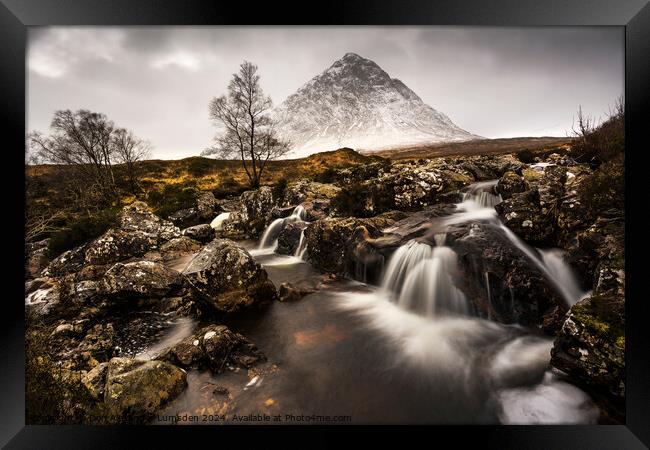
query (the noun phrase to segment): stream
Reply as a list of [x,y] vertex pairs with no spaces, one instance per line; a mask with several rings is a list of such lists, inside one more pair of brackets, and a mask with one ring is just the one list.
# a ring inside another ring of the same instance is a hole
[[[280,416],[282,420],[263,423],[444,424],[597,424],[600,412],[586,393],[568,382],[563,374],[549,366],[552,339],[517,324],[506,325],[473,316],[466,297],[454,284],[457,269],[455,252],[445,245],[444,227],[479,220],[500,224],[493,206],[500,201],[491,181],[469,186],[454,213],[441,218],[433,246],[413,240],[398,248],[387,263],[378,286],[351,280],[334,281],[296,302],[275,302],[263,310],[248,311],[228,319],[225,325],[253,341],[269,360],[248,370],[230,366],[220,374],[196,370],[188,371],[188,388],[160,412],[154,423],[169,424],[168,416],[199,415],[199,424],[260,422],[262,416]],[[323,277],[304,260],[309,251],[302,239],[294,256],[274,254],[278,234],[285,221],[304,220],[304,211],[299,206],[291,216],[271,222],[260,242],[243,242],[277,287],[284,282],[296,283]],[[538,250],[528,246],[502,224],[504,235],[532,261],[570,306],[584,296],[559,249]],[[187,319],[176,319],[159,340],[137,354],[146,358],[190,334],[197,324]]]

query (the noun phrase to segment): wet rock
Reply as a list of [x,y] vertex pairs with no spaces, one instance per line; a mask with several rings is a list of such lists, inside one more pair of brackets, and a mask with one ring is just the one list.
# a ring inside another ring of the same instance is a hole
[[108,362],[104,362],[99,364],[82,376],[81,381],[88,391],[92,398],[99,401],[103,400],[105,391],[106,377],[108,369]]
[[545,313],[553,307],[565,304],[563,300],[543,274],[525,254],[511,243],[498,226],[487,223],[473,223],[456,227],[447,234],[447,244],[457,253],[459,265],[465,273],[458,285],[474,303],[474,309],[481,317],[490,317],[494,320],[504,323],[516,323],[535,327],[543,323]]
[[564,242],[567,242],[574,237],[578,230],[588,225],[589,217],[589,204],[584,204],[579,193],[584,182],[588,181],[592,172],[586,164],[580,166],[572,166],[566,168],[566,180],[564,186],[564,194],[561,201],[557,218],[557,224]]
[[241,212],[233,211],[235,212],[230,212],[229,218],[222,223],[220,229],[215,231],[217,237],[226,239],[241,240],[251,238],[250,233],[250,229],[247,216]]
[[303,283],[293,283],[285,282],[280,285],[278,299],[281,302],[288,302],[297,301],[301,299],[305,296],[317,291],[317,287],[312,285],[306,285]]
[[514,194],[523,192],[527,190],[527,186],[523,178],[512,171],[508,171],[500,178],[496,186],[496,190],[501,196],[503,200],[510,198]]
[[182,235],[203,243],[209,242],[211,240],[215,237],[215,230],[208,224],[201,224],[186,228],[182,231]]
[[543,213],[540,203],[538,192],[535,189],[513,194],[511,197],[497,204],[495,208],[505,225],[527,242],[540,245],[551,243],[555,231],[553,226],[552,217],[548,213]]
[[101,283],[101,293],[114,299],[147,298],[156,298],[163,297],[182,284],[182,277],[180,273],[161,264],[148,261],[139,261],[124,264],[119,262],[106,272]]
[[242,335],[231,331],[224,325],[211,325],[201,329],[194,335],[175,345],[158,358],[166,360],[182,367],[208,368],[215,372],[220,372],[229,365],[236,365],[241,367],[248,368],[260,361],[266,360],[264,356],[255,345]]
[[159,251],[162,257],[165,261],[177,258],[181,256],[193,253],[199,250],[201,246],[197,241],[187,236],[181,236],[181,237],[172,239],[161,246]]
[[276,291],[272,282],[268,279],[266,271],[256,262],[246,250],[232,241],[224,239],[215,239],[204,247],[185,269],[183,274],[191,287],[200,297],[204,303],[221,312],[232,312],[242,308],[275,300]]
[[291,222],[287,221],[284,226],[278,237],[278,245],[276,251],[278,254],[293,255],[298,247],[301,235],[307,225],[303,222]]
[[26,283],[25,302],[26,309],[30,315],[37,317],[47,316],[54,311],[60,306],[61,292],[62,289],[60,284],[57,280],[49,278],[39,278],[30,283]]
[[52,333],[51,336],[70,335],[75,334],[74,331],[74,327],[72,324],[68,323],[64,323],[57,326]]
[[625,302],[622,296],[614,294],[597,294],[580,301],[572,307],[554,343],[551,353],[551,365],[569,374],[572,378],[604,395],[614,404],[622,408],[625,395]]
[[123,422],[143,422],[150,418],[160,407],[180,394],[187,384],[185,372],[172,364],[162,361],[144,361],[118,357],[110,360],[107,367],[104,400],[112,415],[118,418]]

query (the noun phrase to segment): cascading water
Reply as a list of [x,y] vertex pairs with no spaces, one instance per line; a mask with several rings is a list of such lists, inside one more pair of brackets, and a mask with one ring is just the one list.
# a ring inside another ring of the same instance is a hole
[[303,260],[305,259],[307,248],[307,242],[305,236],[305,232],[304,228],[301,232],[299,243],[294,254],[294,256],[299,258]]
[[223,223],[230,218],[231,214],[230,212],[224,212],[226,213],[221,213],[214,218],[210,224],[211,227],[216,230],[221,230],[223,226]]
[[434,247],[422,242],[410,241],[398,249],[391,259],[385,273],[382,287],[387,291],[391,292],[391,296],[398,306],[432,317],[447,314],[467,314],[468,310],[466,299],[464,295],[453,283],[453,278],[456,272],[456,255],[451,248],[444,246],[445,234],[438,234],[435,239],[438,245]]
[[[399,306],[431,316],[439,315],[444,312],[459,314],[468,314],[468,303],[463,293],[453,283],[456,270],[456,255],[451,248],[445,246],[445,233],[439,233],[434,236],[436,244],[434,248],[423,242],[411,241],[400,247],[392,256],[383,277],[382,287],[393,295],[392,297]],[[447,226],[477,220],[485,220],[498,226],[515,247],[522,251],[553,285],[570,306],[584,296],[570,267],[564,262],[560,249],[540,250],[529,247],[500,221],[494,208],[503,199],[493,191],[498,180],[474,183],[469,186],[463,196],[463,201],[457,205],[457,212],[442,219],[440,224]],[[484,272],[488,301],[491,301],[489,274]]]
[[307,212],[302,205],[299,205],[294,208],[291,215],[287,217],[274,220],[265,230],[260,241],[258,248],[259,250],[268,249],[274,250],[277,246],[277,240],[280,233],[287,223],[298,221],[304,221],[307,217]]

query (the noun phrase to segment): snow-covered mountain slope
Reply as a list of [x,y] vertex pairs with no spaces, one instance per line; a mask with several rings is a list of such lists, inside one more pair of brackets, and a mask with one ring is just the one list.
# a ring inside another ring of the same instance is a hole
[[312,153],[350,146],[356,150],[376,150],[403,146],[455,141],[464,141],[481,138],[458,127],[445,115],[426,104],[400,80],[391,77],[374,62],[353,53],[348,53],[322,73],[309,81],[274,110],[273,115],[278,122],[278,130],[281,137],[292,142],[292,152],[290,157],[302,157]]

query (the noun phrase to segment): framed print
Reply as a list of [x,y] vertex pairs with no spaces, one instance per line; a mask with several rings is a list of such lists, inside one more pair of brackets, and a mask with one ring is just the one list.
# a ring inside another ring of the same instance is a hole
[[[9,448],[120,448],[137,435],[158,446],[229,436],[244,443],[278,441],[326,447],[343,432],[367,430],[381,444],[396,445],[414,430],[462,444],[503,448],[648,448],[647,305],[642,296],[645,244],[643,152],[647,146],[641,117],[647,106],[650,7],[644,2],[462,2],[348,3],[309,15],[282,5],[249,6],[211,2],[1,1],[3,119],[8,173],[24,173],[22,202],[7,202],[6,239],[17,256],[7,259],[5,284],[23,292],[7,295],[2,353],[2,444]],[[16,176],[6,176],[6,199],[12,198]]]

